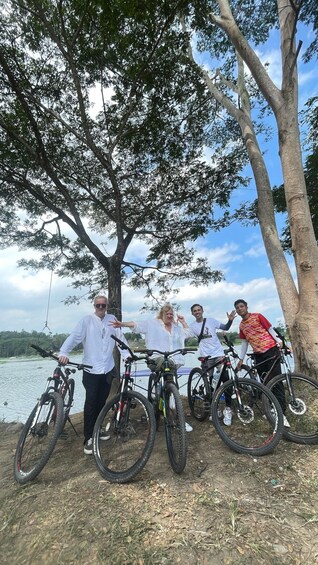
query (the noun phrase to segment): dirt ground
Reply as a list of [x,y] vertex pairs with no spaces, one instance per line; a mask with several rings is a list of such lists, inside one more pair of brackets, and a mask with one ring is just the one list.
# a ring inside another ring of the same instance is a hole
[[154,451],[144,470],[130,484],[116,485],[103,480],[96,467],[93,456],[84,456],[82,442],[83,414],[77,414],[70,417],[79,435],[67,423],[68,438],[59,441],[48,464],[35,481],[23,487],[15,483],[12,471],[12,463],[18,436],[17,426],[1,423],[0,460],[1,469],[0,524],[1,564],[90,564],[139,565],[170,564],[199,565],[230,564],[240,565],[271,564],[306,565],[318,563],[318,492],[317,447],[296,445],[283,440],[273,454],[257,459],[230,451],[217,436],[210,422],[194,422],[188,414],[187,419],[195,429],[188,435],[188,463],[182,475],[175,475],[169,464],[162,423],[157,433]]

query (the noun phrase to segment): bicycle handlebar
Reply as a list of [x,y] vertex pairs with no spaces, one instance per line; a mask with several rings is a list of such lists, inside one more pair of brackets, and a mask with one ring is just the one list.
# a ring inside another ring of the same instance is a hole
[[110,335],[122,350],[126,350],[129,352],[130,356],[133,361],[140,360],[144,359],[145,358],[137,357],[127,344],[126,344],[121,340],[112,334]]
[[[34,344],[30,344],[30,346],[36,350],[43,358],[48,357],[50,357],[59,362],[59,359],[57,355],[56,355],[51,351],[44,350],[44,349],[39,346]],[[71,365],[77,367],[78,369],[85,368],[92,368],[92,366],[90,365],[79,363],[72,362],[68,361],[67,365]]]
[[282,344],[282,349],[285,355],[287,355],[292,356],[292,352],[288,346],[285,338],[279,330],[278,328],[273,328],[278,337],[281,339],[283,346]]
[[154,349],[145,349],[137,348],[134,350],[145,354],[149,357],[153,355],[155,353],[168,357],[178,353],[185,355],[188,353],[193,353],[198,350],[196,349],[198,348],[185,347],[183,348],[179,348],[175,350],[170,352],[166,351],[162,351]]

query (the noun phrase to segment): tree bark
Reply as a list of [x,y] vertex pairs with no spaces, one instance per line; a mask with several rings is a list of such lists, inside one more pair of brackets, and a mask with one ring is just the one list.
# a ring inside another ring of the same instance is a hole
[[296,369],[309,373],[318,379],[318,332],[315,314],[318,310],[318,250],[309,208],[301,155],[300,134],[298,124],[298,93],[297,52],[295,38],[295,32],[298,14],[288,0],[277,0],[280,27],[282,68],[282,87],[280,91],[273,83],[266,70],[240,31],[234,19],[228,0],[218,0],[222,17],[212,15],[213,21],[227,34],[240,56],[248,66],[262,93],[272,109],[277,122],[280,154],[289,222],[297,276],[297,290],[285,258],[278,236],[274,214],[274,209],[268,176],[252,125],[244,114],[244,119],[237,116],[253,170],[258,193],[258,214],[264,243],[275,281],[286,322],[293,346]]

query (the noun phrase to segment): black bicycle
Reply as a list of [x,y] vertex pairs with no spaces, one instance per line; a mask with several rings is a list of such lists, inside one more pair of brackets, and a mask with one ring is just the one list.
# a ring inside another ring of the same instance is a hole
[[[306,375],[295,373],[291,370],[290,361],[292,358],[292,352],[288,346],[284,337],[280,332],[278,328],[273,328],[282,342],[282,346],[279,357],[274,356],[266,361],[273,361],[270,369],[262,374],[260,378],[261,382],[271,390],[279,400],[284,414],[284,421],[283,436],[289,440],[301,444],[318,444],[318,381]],[[245,373],[247,376],[257,378],[259,372],[262,368],[262,362],[257,364],[254,362],[253,354],[249,354],[251,366],[247,367]],[[279,362],[283,373],[271,378],[271,373],[273,368]]]
[[[55,447],[58,438],[62,436],[66,422],[70,421],[69,416],[73,401],[75,386],[74,379],[70,377],[71,374],[91,366],[70,362],[67,364],[76,368],[75,370],[67,366],[64,370],[59,363],[47,381],[45,389],[27,420],[21,432],[16,449],[14,460],[14,477],[18,483],[24,484],[32,480],[40,473],[47,463]],[[43,357],[49,357],[58,361],[58,357],[52,351],[47,351],[36,345],[30,345]]]
[[[202,367],[195,367],[190,371],[187,386],[187,397],[190,410],[193,417],[199,421],[205,421],[211,414],[211,405],[213,393],[220,384],[220,378],[223,365],[225,360],[213,361],[211,356],[198,357]],[[236,369],[237,377],[244,376],[250,367],[246,365],[242,365],[239,373]],[[216,370],[218,375],[215,380]],[[229,352],[232,350],[226,351],[225,353]]]
[[[134,380],[131,375],[132,362],[146,358],[144,357],[137,357],[129,347],[115,336],[110,336],[116,341],[121,349],[128,350],[130,357],[125,360],[125,369],[123,373],[117,395],[110,399],[102,409],[96,421],[93,433],[93,452],[98,469],[104,478],[114,483],[124,483],[133,479],[145,466],[152,452],[156,433],[156,425],[153,408],[147,398],[137,391],[133,390]],[[100,435],[103,430],[109,437],[108,441],[100,441]]]
[[[222,368],[219,381],[224,382],[214,390],[211,402],[211,409],[212,421],[219,436],[230,448],[239,453],[243,453],[255,456],[261,456],[269,453],[278,445],[283,433],[283,413],[277,397],[263,384],[252,378],[238,378],[235,362],[239,359],[232,343],[225,337],[228,347],[224,352],[224,357],[220,363]],[[226,420],[225,415],[230,413],[230,419]]]
[[[138,351],[147,354],[147,364],[151,371],[148,383],[148,397],[154,408],[155,416],[158,428],[161,413],[164,420],[165,435],[168,454],[171,466],[174,471],[179,474],[184,470],[186,464],[187,456],[186,424],[181,397],[178,388],[177,371],[175,363],[173,361],[173,355],[178,354],[184,355],[195,350],[192,348],[180,348],[170,352],[163,352],[158,350],[140,349]],[[154,354],[159,354],[157,360],[151,358]]]

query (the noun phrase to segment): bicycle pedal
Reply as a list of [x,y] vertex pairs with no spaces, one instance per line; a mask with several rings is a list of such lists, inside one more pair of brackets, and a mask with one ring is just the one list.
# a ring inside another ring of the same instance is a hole
[[60,439],[66,440],[67,439],[69,434],[64,430],[63,430],[60,435],[59,438]]

